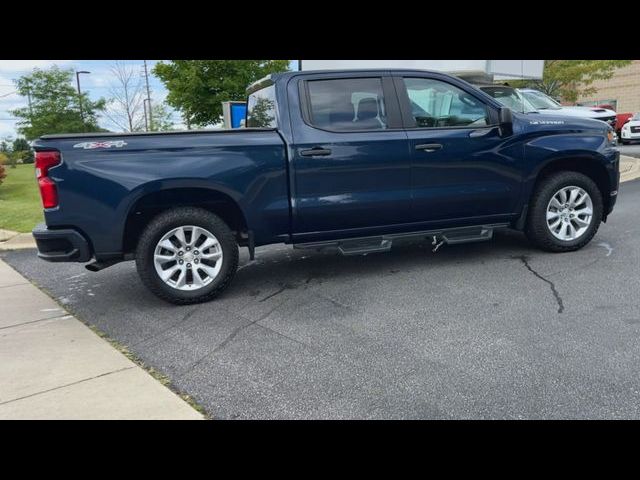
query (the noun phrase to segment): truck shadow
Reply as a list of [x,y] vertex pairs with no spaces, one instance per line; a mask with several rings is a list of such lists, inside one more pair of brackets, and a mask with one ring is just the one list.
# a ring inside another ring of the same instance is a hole
[[251,262],[245,249],[241,253],[238,271],[234,280],[228,289],[220,298],[243,296],[261,297],[268,291],[294,289],[316,283],[322,283],[330,279],[355,282],[371,277],[380,277],[398,274],[418,269],[432,269],[435,274],[439,268],[476,263],[483,264],[499,258],[509,258],[515,255],[527,255],[536,251],[520,232],[496,232],[493,239],[489,241],[450,246],[445,244],[434,253],[430,240],[394,242],[393,248],[388,252],[363,255],[343,256],[336,249],[316,250],[297,250],[288,245],[269,246],[256,249],[256,259]]

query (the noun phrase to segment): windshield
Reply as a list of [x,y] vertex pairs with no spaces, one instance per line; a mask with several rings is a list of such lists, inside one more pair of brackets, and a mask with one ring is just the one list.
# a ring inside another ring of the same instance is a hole
[[636,121],[640,121],[640,112],[638,113],[636,113],[631,119],[631,120]]
[[528,100],[536,109],[541,110],[557,110],[561,109],[561,105],[553,99],[545,94],[541,92],[533,90],[527,91],[521,91],[520,92],[524,98]]
[[526,113],[537,111],[526,99],[524,99],[518,91],[513,88],[505,86],[488,86],[486,87],[480,87],[480,89],[494,98],[503,105],[517,112]]

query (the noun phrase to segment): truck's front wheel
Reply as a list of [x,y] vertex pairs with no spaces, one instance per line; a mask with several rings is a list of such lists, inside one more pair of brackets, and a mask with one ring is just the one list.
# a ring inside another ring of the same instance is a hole
[[145,286],[160,298],[175,304],[190,304],[211,300],[227,287],[236,271],[238,262],[238,247],[233,234],[227,225],[216,215],[204,209],[189,207],[170,209],[160,214],[149,223],[141,235],[136,252],[136,263],[138,272]]
[[595,183],[587,176],[578,172],[566,171],[553,174],[541,180],[534,193],[531,200],[525,233],[531,242],[543,250],[555,252],[562,252],[578,250],[587,244],[596,233],[603,217],[603,202],[601,192]]

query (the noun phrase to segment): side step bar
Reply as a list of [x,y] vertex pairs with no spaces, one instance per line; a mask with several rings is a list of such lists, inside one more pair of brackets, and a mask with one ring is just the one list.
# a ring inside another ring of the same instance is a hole
[[424,231],[408,233],[390,234],[385,235],[326,241],[295,244],[292,246],[297,249],[321,249],[333,247],[338,249],[344,255],[364,255],[370,253],[390,251],[394,239],[427,238],[433,238],[433,244],[437,245],[435,251],[443,243],[452,245],[491,240],[495,229],[508,227],[508,223],[487,225]]

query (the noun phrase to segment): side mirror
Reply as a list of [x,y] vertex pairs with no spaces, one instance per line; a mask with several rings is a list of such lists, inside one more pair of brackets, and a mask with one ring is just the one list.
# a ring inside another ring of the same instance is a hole
[[507,107],[501,107],[499,111],[499,121],[500,133],[503,137],[512,135],[513,131],[513,121],[512,110]]

